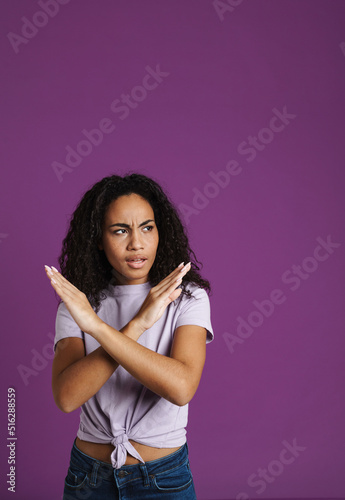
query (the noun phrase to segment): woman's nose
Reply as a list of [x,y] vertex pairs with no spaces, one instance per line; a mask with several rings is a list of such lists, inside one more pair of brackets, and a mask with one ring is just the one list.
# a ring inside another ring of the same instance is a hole
[[129,242],[129,247],[135,249],[144,247],[143,246],[142,239],[139,232],[135,231],[133,231]]

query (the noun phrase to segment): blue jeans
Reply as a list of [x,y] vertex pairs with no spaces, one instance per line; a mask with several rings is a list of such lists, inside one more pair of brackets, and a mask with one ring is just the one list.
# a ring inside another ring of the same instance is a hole
[[173,499],[196,500],[194,485],[189,463],[187,442],[175,452],[163,458],[134,465],[125,465],[118,469],[113,468],[111,464],[95,459],[85,454],[78,449],[74,442],[71,452],[70,464],[65,481],[63,500],[124,500],[147,499]]

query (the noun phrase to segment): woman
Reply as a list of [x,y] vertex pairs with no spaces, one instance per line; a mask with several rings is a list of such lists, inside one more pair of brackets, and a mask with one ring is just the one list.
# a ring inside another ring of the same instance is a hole
[[80,424],[71,452],[70,466],[65,480],[64,499],[172,498],[195,499],[194,485],[189,465],[186,432],[188,405],[198,387],[205,360],[206,346],[213,338],[208,294],[211,285],[198,274],[197,260],[189,245],[183,226],[173,205],[157,183],[144,175],[132,174],[122,177],[115,175],[102,179],[86,192],[73,214],[59,261],[61,274],[53,267],[44,266],[52,286],[61,299],[57,312],[52,377],[53,394],[58,408],[67,413],[81,407]]

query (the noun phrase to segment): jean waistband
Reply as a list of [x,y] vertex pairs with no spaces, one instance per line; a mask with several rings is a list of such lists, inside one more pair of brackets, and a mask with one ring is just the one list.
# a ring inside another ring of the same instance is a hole
[[96,473],[106,479],[112,480],[115,474],[120,481],[123,480],[131,480],[149,474],[156,474],[179,465],[188,459],[188,447],[187,442],[176,451],[166,456],[156,460],[148,461],[143,464],[125,465],[118,469],[114,469],[112,465],[106,462],[104,462],[87,455],[78,449],[74,440],[74,443],[71,452],[71,461],[77,466],[90,473]]

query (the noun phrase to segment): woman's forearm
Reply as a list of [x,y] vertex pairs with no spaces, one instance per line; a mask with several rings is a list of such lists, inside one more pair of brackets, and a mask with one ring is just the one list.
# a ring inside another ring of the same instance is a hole
[[92,352],[69,366],[59,374],[55,381],[55,387],[53,387],[54,398],[57,405],[61,410],[67,413],[71,412],[78,408],[93,396],[104,384],[119,365],[101,346]]
[[[180,265],[157,285],[151,288],[136,316],[127,325],[125,334],[109,326],[100,319],[92,308],[85,294],[74,286],[55,269],[46,268],[47,275],[51,278],[51,284],[65,304],[67,309],[81,330],[93,336],[111,357],[141,383],[152,391],[179,406],[186,404],[191,398],[198,379],[195,375],[191,381],[192,372],[195,372],[194,366],[193,355],[190,355],[188,365],[182,360],[186,359],[182,349],[181,360],[159,354],[138,344],[137,341],[141,334],[158,321],[168,306],[180,296],[182,289],[178,288],[184,276],[192,268],[189,262],[184,268]],[[101,351],[85,361],[79,360],[71,365],[62,381],[63,407],[71,411],[82,404],[99,390],[117,366],[109,364],[109,360],[105,358],[107,363],[107,369],[91,383],[92,390],[87,389],[88,383],[94,375],[96,368],[88,363],[103,363],[105,354]],[[78,391],[82,386],[81,397]]]
[[173,403],[181,406],[187,403],[186,397],[188,384],[188,371],[186,366],[181,362],[175,359],[157,353],[137,343],[133,337],[143,334],[135,320],[131,320],[127,326],[132,335],[123,336],[119,331],[104,323],[97,327],[97,331],[92,332],[92,336],[99,342],[106,352],[136,379],[150,390],[163,397]]
[[[98,392],[98,391],[112,375],[119,365],[117,361],[107,353],[104,348],[101,346],[72,364],[60,373],[56,380],[54,391],[54,397],[58,407],[63,411],[68,413],[73,411],[78,408]],[[138,331],[127,325],[120,330],[120,334],[128,337],[135,341],[139,338]]]

